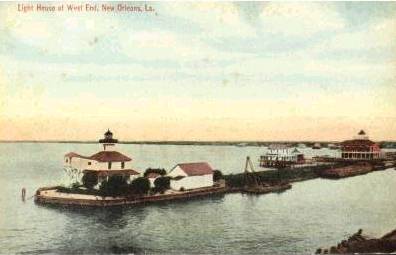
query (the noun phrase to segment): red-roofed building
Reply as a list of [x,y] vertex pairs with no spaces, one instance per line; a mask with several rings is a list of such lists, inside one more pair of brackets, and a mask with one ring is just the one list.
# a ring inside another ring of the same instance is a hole
[[348,140],[341,143],[341,157],[346,160],[372,160],[381,158],[381,150],[379,145],[369,139],[365,132],[362,129],[354,139]]
[[129,157],[115,150],[115,146],[118,141],[117,139],[113,139],[113,134],[108,130],[105,134],[105,138],[99,140],[99,143],[103,145],[103,151],[100,151],[90,156],[83,156],[74,152],[65,153],[64,160],[65,168],[66,170],[72,178],[72,182],[79,182],[84,174],[90,173],[98,176],[100,181],[110,176],[117,175],[127,177],[131,180],[139,176],[141,174],[132,168],[132,159]]
[[208,163],[204,162],[199,162],[197,163],[182,163],[177,165],[169,172],[168,176],[173,178],[171,182],[171,188],[177,190],[183,189],[186,190],[213,186],[213,169]]
[[161,176],[159,173],[156,173],[152,172],[150,173],[149,173],[144,177],[148,178],[151,187],[155,187],[154,183],[157,178]]

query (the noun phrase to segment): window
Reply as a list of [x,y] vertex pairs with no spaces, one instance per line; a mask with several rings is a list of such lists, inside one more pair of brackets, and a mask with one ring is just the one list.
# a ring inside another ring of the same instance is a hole
[[88,165],[91,165],[91,162],[88,162]]
[[108,162],[108,169],[111,169],[112,162]]
[[121,162],[121,169],[124,169],[125,165],[125,162]]

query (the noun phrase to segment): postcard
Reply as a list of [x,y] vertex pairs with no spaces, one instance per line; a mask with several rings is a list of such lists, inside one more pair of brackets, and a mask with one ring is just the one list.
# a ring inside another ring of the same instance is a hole
[[396,2],[368,2],[160,1],[135,2],[109,1],[0,1],[0,254],[303,254],[396,253],[396,170]]

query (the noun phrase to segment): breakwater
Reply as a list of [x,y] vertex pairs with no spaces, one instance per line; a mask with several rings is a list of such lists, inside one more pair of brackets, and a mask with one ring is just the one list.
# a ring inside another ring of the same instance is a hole
[[316,254],[352,254],[361,253],[365,254],[370,253],[392,253],[396,252],[396,229],[388,233],[380,238],[376,238],[370,237],[363,235],[363,231],[361,228],[358,232],[352,235],[345,240],[343,240],[336,245],[328,249],[323,249],[321,248],[317,249]]
[[39,204],[47,204],[69,206],[81,206],[100,207],[117,206],[128,205],[147,204],[155,202],[166,201],[181,200],[186,199],[186,200],[198,197],[208,196],[222,194],[226,192],[224,186],[213,186],[215,187],[197,189],[183,192],[177,192],[170,194],[162,194],[139,196],[119,196],[115,197],[105,196],[100,196],[84,194],[68,193],[58,191],[57,187],[51,187],[41,188],[36,191],[35,202]]
[[[329,169],[330,165],[316,165],[314,166],[309,166],[297,168],[287,168],[275,170],[258,171],[254,173],[260,180],[261,182],[270,184],[271,185],[276,185],[280,183],[289,182],[294,182],[307,180],[312,179],[319,178],[322,171]],[[231,189],[236,189],[244,187],[246,184],[245,173],[240,173],[238,174],[234,174],[224,175],[225,182],[227,188]],[[332,164],[333,167],[340,166],[344,166],[346,163],[339,163],[335,164]]]
[[[319,178],[327,178],[334,179],[350,177],[376,171],[387,169],[391,166],[385,164],[381,161],[377,162],[367,162],[363,163],[349,162],[333,162],[328,164],[316,165],[295,168],[291,167],[281,169],[261,171],[255,172],[254,175],[259,178],[260,182],[272,185],[277,185],[280,183],[289,183]],[[232,174],[224,175],[226,186],[230,191],[237,191],[246,185],[246,180],[245,173],[240,173],[238,174]],[[392,166],[394,166],[395,162],[392,162]],[[253,173],[247,173],[252,175]]]

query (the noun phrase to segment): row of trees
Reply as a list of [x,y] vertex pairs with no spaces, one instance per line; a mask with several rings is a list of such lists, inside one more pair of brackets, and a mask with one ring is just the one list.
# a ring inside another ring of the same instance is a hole
[[[135,179],[130,183],[127,182],[127,177],[115,175],[116,176],[110,176],[108,179],[101,182],[99,188],[99,192],[103,195],[115,195],[130,194],[143,195],[148,193],[151,189],[150,185],[150,181],[145,177],[140,177]],[[153,192],[158,192],[162,193],[169,189],[170,189],[170,177],[161,176],[155,179],[154,184]],[[91,191],[98,183],[98,176],[93,173],[85,173],[82,179],[83,186]]]
[[[171,178],[162,173],[162,169],[155,169],[152,171],[148,169],[144,176],[147,176],[147,173],[154,172],[162,175],[154,180],[154,188],[151,189],[150,181],[145,177],[139,177],[135,179],[130,183],[127,182],[128,177],[120,176],[117,175],[111,176],[108,179],[101,182],[99,188],[99,193],[103,195],[114,196],[118,195],[131,194],[142,195],[147,194],[150,190],[155,193],[163,193],[170,188],[170,184]],[[83,186],[89,190],[92,190],[98,183],[98,178],[97,174],[93,173],[84,173],[82,180]],[[213,181],[217,181],[224,178],[220,170],[215,170],[213,174]]]
[[161,168],[147,168],[145,171],[143,176],[146,177],[151,173],[159,174],[159,175],[163,176],[167,174],[165,169]]

